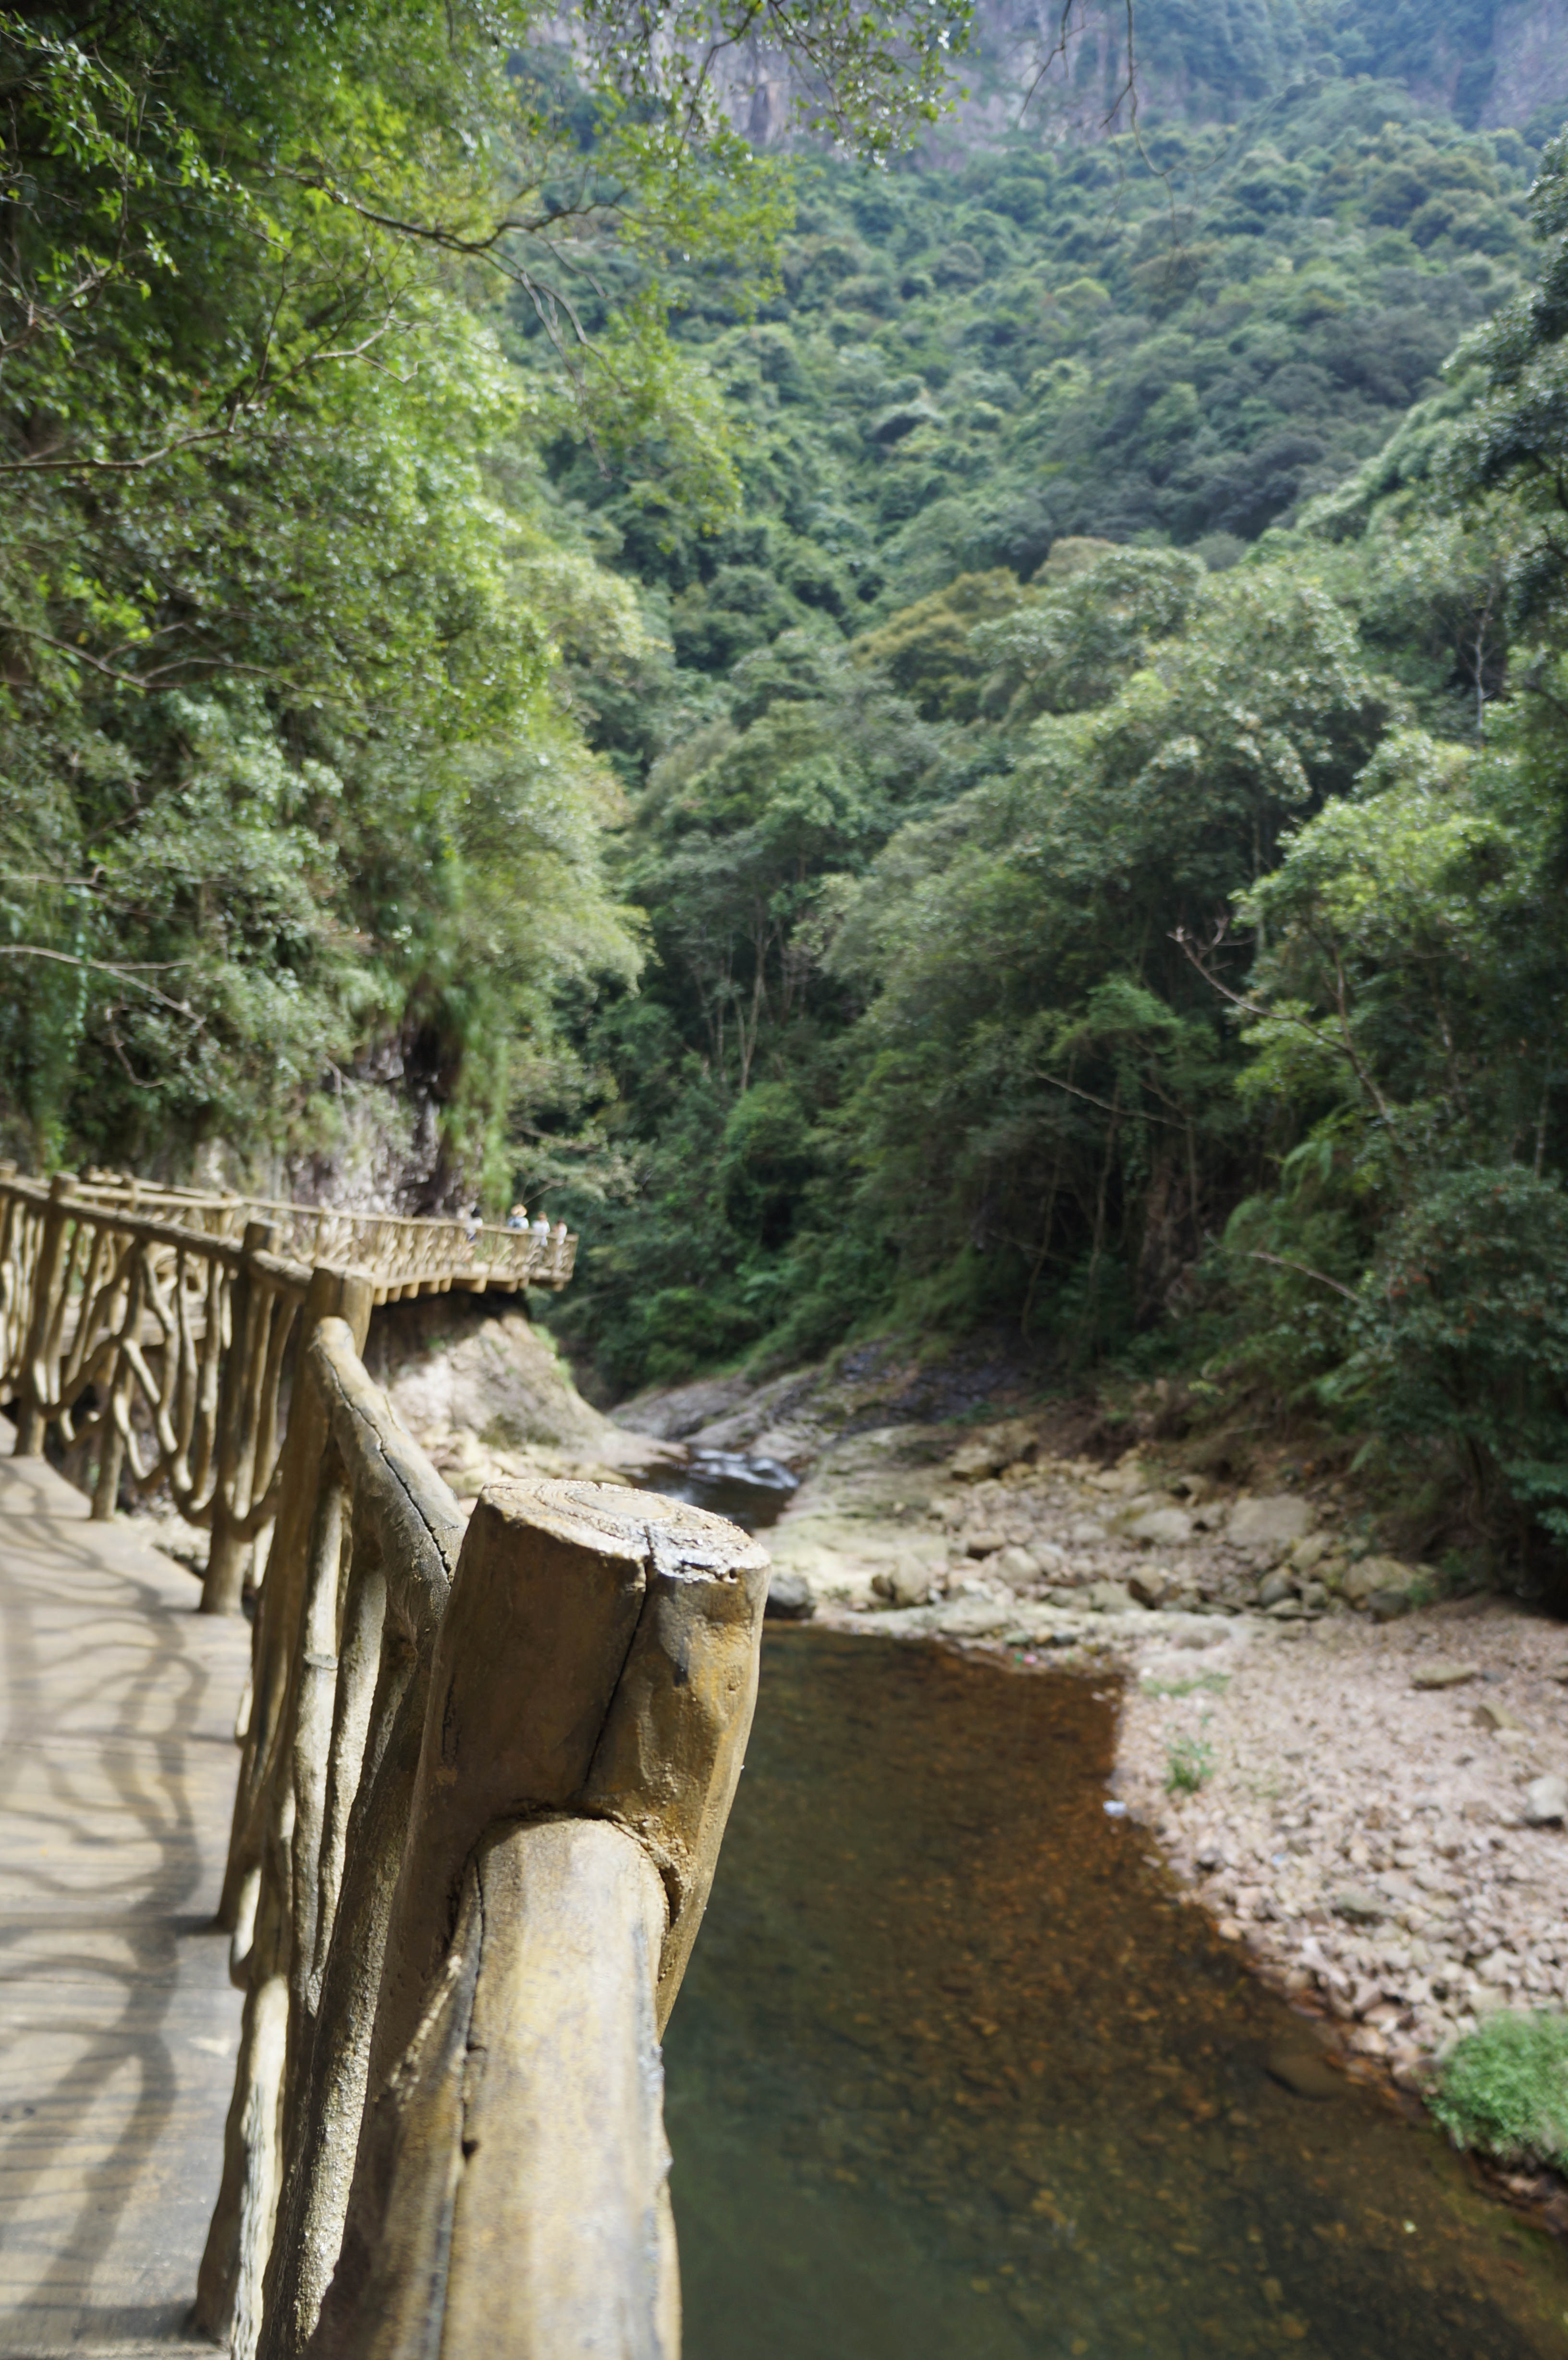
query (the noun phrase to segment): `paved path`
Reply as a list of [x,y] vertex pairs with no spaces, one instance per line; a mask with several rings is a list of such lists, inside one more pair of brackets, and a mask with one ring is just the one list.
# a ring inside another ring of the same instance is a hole
[[232,1728],[248,1660],[248,1625],[196,1615],[193,1577],[117,1526],[91,1524],[87,1501],[39,1461],[12,1459],[10,1427],[0,1425],[0,2355],[112,2346],[119,2355],[147,2339],[180,2339],[218,2175],[241,2005],[227,1978],[227,1941],[209,1929],[219,1889],[237,1764]]

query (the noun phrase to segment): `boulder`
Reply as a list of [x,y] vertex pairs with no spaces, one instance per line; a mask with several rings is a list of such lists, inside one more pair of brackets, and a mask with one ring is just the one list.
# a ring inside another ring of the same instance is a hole
[[1421,1577],[1421,1568],[1385,1556],[1368,1556],[1348,1568],[1342,1584],[1343,1594],[1354,1603],[1368,1601],[1377,1592],[1408,1591]]
[[1381,1895],[1366,1886],[1351,1885],[1341,1888],[1334,1894],[1332,1905],[1336,1913],[1356,1923],[1376,1923],[1388,1915],[1388,1905]]
[[1560,1825],[1568,1814],[1568,1782],[1561,1774],[1547,1774],[1530,1782],[1525,1788],[1523,1806],[1524,1819],[1529,1826]]
[[977,1432],[959,1448],[949,1462],[949,1473],[961,1481],[978,1481],[994,1475],[1025,1457],[1036,1439],[1027,1421],[1012,1420]]
[[897,1609],[924,1605],[931,1597],[933,1580],[932,1569],[914,1560],[881,1569],[871,1578],[871,1588],[874,1593]]
[[986,1571],[999,1577],[1011,1590],[1020,1593],[1033,1587],[1040,1577],[1040,1568],[1035,1552],[1020,1546],[1010,1545],[1004,1547],[988,1561]]
[[1313,1523],[1313,1511],[1311,1502],[1290,1493],[1239,1500],[1232,1509],[1226,1535],[1233,1546],[1247,1549],[1287,1548],[1304,1537]]
[[1110,1612],[1131,1611],[1137,1603],[1127,1584],[1106,1579],[1100,1579],[1090,1583],[1077,1592],[1076,1603],[1093,1612]]
[[1374,1592],[1367,1601],[1367,1610],[1372,1621],[1381,1623],[1397,1619],[1411,1611],[1412,1600],[1408,1590],[1403,1589],[1385,1589]]
[[800,1573],[777,1569],[771,1574],[765,1609],[767,1618],[800,1621],[810,1619],[815,1612],[815,1601],[809,1584]]
[[1268,2075],[1294,2094],[1312,2101],[1327,2101],[1344,2096],[1346,2083],[1321,2053],[1279,2046],[1269,2050],[1265,2060]]
[[965,1525],[958,1535],[957,1546],[962,1553],[978,1558],[992,1555],[1007,1546],[1007,1535],[993,1525],[981,1522]]
[[1144,1471],[1135,1460],[1129,1460],[1114,1468],[1094,1473],[1088,1479],[1093,1488],[1113,1496],[1129,1498],[1147,1488],[1147,1479]]
[[1159,1607],[1171,1593],[1174,1585],[1169,1573],[1162,1568],[1152,1566],[1136,1569],[1128,1575],[1127,1587],[1133,1600],[1139,1605],[1151,1609]]
[[1290,1553],[1290,1561],[1294,1569],[1301,1573],[1313,1572],[1331,1552],[1334,1545],[1329,1536],[1320,1532],[1310,1533],[1293,1546]]
[[1127,1528],[1127,1536],[1138,1543],[1160,1546],[1181,1546],[1190,1541],[1192,1528],[1190,1517],[1182,1510],[1173,1507],[1157,1507],[1136,1517]]

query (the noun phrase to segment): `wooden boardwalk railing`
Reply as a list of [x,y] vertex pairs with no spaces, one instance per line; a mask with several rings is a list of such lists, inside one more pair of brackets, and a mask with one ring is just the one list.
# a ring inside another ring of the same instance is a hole
[[704,1905],[751,1719],[768,1560],[757,1543],[720,1519],[659,1496],[572,1481],[500,1484],[483,1495],[465,1530],[457,1503],[365,1372],[354,1348],[364,1299],[318,1326],[306,1355],[306,1399],[291,1416],[281,1518],[256,1624],[254,1685],[225,1900],[247,1998],[221,2193],[202,2267],[197,2320],[243,2360],[369,2360],[372,2354],[674,2360],[680,2312],[657,2048]]
[[[93,1497],[94,1516],[108,1519],[125,1490],[140,1498],[164,1491],[186,1522],[212,1534],[202,1604],[206,1612],[237,1612],[247,1568],[276,1515],[283,1393],[315,1316],[306,1311],[311,1267],[278,1253],[275,1223],[250,1216],[262,1208],[284,1216],[289,1242],[308,1235],[317,1268],[341,1272],[376,1253],[365,1274],[373,1303],[423,1292],[566,1284],[578,1241],[567,1232],[468,1231],[461,1225],[339,1216],[245,1199],[90,1185],[60,1173],[47,1185],[0,1173],[0,1400],[15,1409],[19,1456],[38,1455],[52,1427]],[[323,1240],[343,1255],[336,1263],[314,1251]]]
[[195,2324],[242,2360],[676,2359],[681,2327],[658,2044],[703,1909],[751,1720],[768,1560],[747,1535],[689,1505],[614,1486],[544,1481],[496,1485],[464,1514],[360,1362],[377,1284],[372,1273],[288,1262],[254,1221],[237,1241],[14,1179],[0,1181],[0,1380],[19,1408],[18,1452],[38,1452],[50,1426],[71,1448],[97,1452],[93,1513],[107,1513],[121,1485],[168,1483],[185,1513],[214,1533],[205,1603],[226,1603],[245,1548],[277,1517],[259,1589],[222,1919],[245,2002],[223,2173],[198,2285]]
[[565,1286],[572,1275],[578,1240],[561,1224],[517,1229],[465,1222],[358,1213],[249,1196],[150,1186],[130,1179],[92,1177],[71,1181],[73,1197],[109,1211],[237,1240],[250,1221],[268,1226],[278,1250],[308,1263],[366,1269],[374,1275],[377,1303],[420,1292]]

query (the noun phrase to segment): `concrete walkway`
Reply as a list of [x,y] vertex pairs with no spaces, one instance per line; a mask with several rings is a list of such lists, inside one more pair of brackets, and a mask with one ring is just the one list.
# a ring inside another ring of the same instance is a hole
[[0,2355],[112,2348],[120,2360],[150,2341],[166,2360],[181,2341],[220,2166],[241,2003],[227,1979],[227,1940],[209,1930],[219,1891],[237,1765],[232,1727],[250,1655],[247,1624],[197,1616],[194,1579],[118,1525],[92,1524],[86,1500],[39,1461],[11,1459],[11,1429],[0,1419]]

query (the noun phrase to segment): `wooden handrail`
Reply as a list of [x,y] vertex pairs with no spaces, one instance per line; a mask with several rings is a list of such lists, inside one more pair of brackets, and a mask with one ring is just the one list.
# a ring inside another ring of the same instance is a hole
[[73,1183],[73,1193],[86,1201],[139,1215],[151,1211],[216,1236],[236,1236],[248,1219],[267,1219],[281,1240],[311,1263],[330,1262],[371,1269],[376,1273],[379,1301],[419,1281],[446,1276],[458,1285],[528,1284],[559,1289],[571,1280],[579,1240],[559,1224],[546,1233],[456,1220],[345,1211],[249,1195],[161,1187],[117,1178],[87,1178]]
[[245,2360],[371,2360],[372,2354],[442,2353],[514,2360],[590,2351],[618,2360],[676,2360],[680,2313],[657,2049],[705,1902],[751,1720],[768,1559],[757,1543],[723,1520],[667,1498],[588,1483],[536,1481],[493,1486],[469,1520],[366,1374],[357,1355],[370,1306],[363,1287],[312,1328],[289,1432],[282,1511],[256,1632],[253,1694],[227,1886],[245,2021],[220,2192],[201,2276],[196,2323]]
[[238,1240],[75,1192],[0,1175],[0,1388],[18,1411],[18,1449],[38,1451],[49,1428],[99,1460],[93,1513],[110,1513],[121,1484],[166,1485],[182,1513],[212,1533],[203,1606],[234,1606],[249,1547],[273,1527],[258,1593],[222,1920],[245,2001],[220,2187],[200,2273],[195,2323],[241,2360],[391,2360],[394,2355],[532,2360],[590,2351],[610,2360],[679,2360],[680,2305],[659,2044],[705,1905],[752,1716],[768,1559],[748,1535],[686,1503],[615,1486],[537,1480],[486,1490],[469,1519],[362,1365],[377,1275],[280,1257],[268,1223],[248,1219]]
[[[313,1267],[332,1273],[334,1285],[363,1266],[373,1303],[432,1290],[566,1284],[578,1241],[566,1232],[490,1231],[483,1252],[462,1224],[406,1222],[181,1191],[83,1183],[60,1173],[46,1185],[0,1169],[0,1398],[16,1411],[18,1455],[38,1454],[51,1428],[90,1475],[94,1517],[108,1518],[124,1489],[139,1497],[165,1490],[184,1521],[211,1534],[202,1602],[206,1612],[238,1612],[248,1569],[277,1514],[284,1411],[292,1370],[315,1316],[307,1312]],[[311,1226],[310,1262],[283,1254],[270,1211]]]
[[0,1394],[16,1412],[17,1455],[38,1455],[51,1427],[90,1478],[94,1518],[110,1518],[123,1489],[143,1497],[165,1490],[182,1519],[211,1535],[201,1606],[214,1612],[237,1612],[248,1561],[271,1525],[278,1505],[284,1406],[312,1276],[309,1269],[271,1252],[271,1230],[253,1222],[237,1242],[83,1203],[72,1191],[69,1175],[58,1175],[49,1185],[0,1177]]

